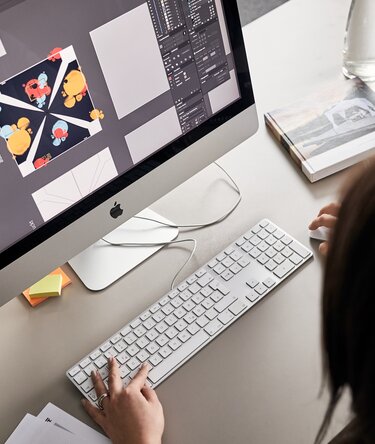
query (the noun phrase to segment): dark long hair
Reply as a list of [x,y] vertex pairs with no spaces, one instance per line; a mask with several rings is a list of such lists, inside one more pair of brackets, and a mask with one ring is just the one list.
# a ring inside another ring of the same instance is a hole
[[355,416],[355,435],[364,443],[375,443],[375,157],[362,165],[357,172],[343,199],[327,259],[324,282],[322,305],[322,336],[325,372],[327,376],[330,390],[330,402],[316,442],[320,443],[325,435],[335,408],[345,387],[349,387],[352,397],[352,409]]

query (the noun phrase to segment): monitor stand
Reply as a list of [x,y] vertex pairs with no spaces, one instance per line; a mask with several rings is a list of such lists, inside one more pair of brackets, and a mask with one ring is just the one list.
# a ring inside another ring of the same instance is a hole
[[[100,240],[72,258],[68,263],[73,269],[87,288],[94,291],[102,290],[110,285],[144,261],[163,247],[161,246],[144,247],[116,246],[112,246],[102,240]],[[177,228],[170,228],[153,222],[132,218],[106,236],[105,239],[111,242],[120,243],[151,243],[168,242],[173,240],[177,237],[179,232]],[[148,208],[139,213],[140,216],[151,218],[172,224],[173,223]]]

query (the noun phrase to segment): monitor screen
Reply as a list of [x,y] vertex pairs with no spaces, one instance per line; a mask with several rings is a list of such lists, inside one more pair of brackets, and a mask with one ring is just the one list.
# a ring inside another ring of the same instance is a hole
[[236,48],[241,30],[231,29],[232,13],[238,26],[238,14],[233,2],[218,0],[82,0],[78,1],[27,0],[6,2],[0,14],[0,246],[1,268],[139,178],[253,103],[250,80],[238,78],[249,71],[241,66],[245,59],[245,54]]

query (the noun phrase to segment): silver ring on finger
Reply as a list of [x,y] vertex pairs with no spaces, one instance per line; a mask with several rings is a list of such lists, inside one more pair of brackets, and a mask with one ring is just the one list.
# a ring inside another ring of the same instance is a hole
[[103,400],[107,397],[109,397],[109,394],[107,393],[103,393],[98,399],[98,406],[100,410],[104,410],[103,404]]

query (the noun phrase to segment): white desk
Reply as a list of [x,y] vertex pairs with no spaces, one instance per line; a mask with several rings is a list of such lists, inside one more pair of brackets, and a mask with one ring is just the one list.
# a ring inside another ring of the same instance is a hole
[[[319,316],[322,264],[318,257],[249,312],[160,386],[157,391],[164,407],[166,419],[164,444],[245,444],[295,444],[312,443],[326,407],[326,399],[318,399],[321,377]],[[340,174],[311,185],[266,131],[262,116],[265,111],[284,105],[306,94],[328,78],[340,76],[341,56],[345,23],[350,0],[292,0],[244,29],[260,120],[260,128],[257,134],[219,161],[236,179],[244,194],[243,202],[236,212],[220,225],[195,232],[198,242],[197,253],[185,275],[205,262],[262,217],[269,217],[308,246],[307,224],[321,206],[333,198],[344,176]],[[167,291],[177,266],[186,258],[186,250],[171,247],[162,251],[104,292],[89,293],[68,268],[74,284],[66,289],[62,298],[44,303],[38,309],[31,309],[20,296],[0,309],[1,391],[0,414],[0,441],[3,442],[26,412],[37,413],[50,400],[75,416],[91,424],[80,405],[79,394],[63,375],[66,369]],[[235,196],[219,178],[221,174],[213,165],[154,205],[156,210],[175,221],[195,221],[206,220],[222,213]],[[336,425],[336,429],[344,424],[346,417],[342,412]],[[209,194],[214,202],[207,206]]]

